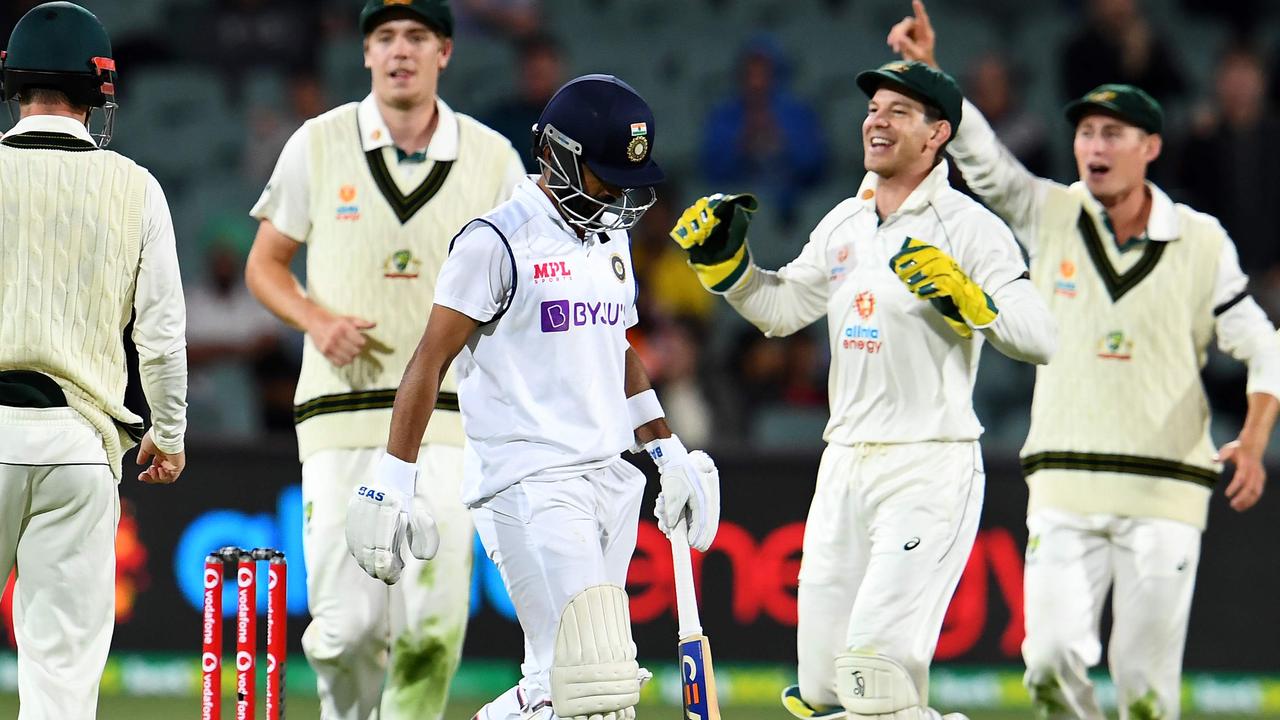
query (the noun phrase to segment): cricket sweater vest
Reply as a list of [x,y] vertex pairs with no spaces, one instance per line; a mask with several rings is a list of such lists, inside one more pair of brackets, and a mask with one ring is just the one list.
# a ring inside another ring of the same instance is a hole
[[[123,405],[127,377],[122,334],[131,317],[140,258],[146,172],[126,157],[62,133],[29,132],[7,137],[0,144],[0,177],[6,180],[0,200],[0,371],[35,371],[55,380],[64,397],[52,400],[77,410],[99,433],[116,479],[121,477],[121,454],[143,437],[142,419]],[[44,390],[42,397],[57,395]]]
[[[312,226],[307,239],[307,291],[312,300],[334,313],[361,317],[377,323],[367,334],[366,349],[347,367],[334,367],[309,339],[305,342],[302,368],[295,396],[295,418],[301,459],[321,449],[385,446],[394,400],[403,372],[420,340],[432,306],[436,276],[453,237],[469,221],[499,203],[511,147],[504,138],[469,117],[458,113],[459,148],[456,161],[434,161],[421,184],[405,193],[397,185],[381,149],[363,152],[356,103],[350,103],[309,121],[310,210]],[[459,446],[464,443],[453,372],[446,377],[424,440]]]
[[1211,489],[1221,471],[1209,433],[1210,411],[1199,373],[1214,331],[1214,316],[1228,308],[1212,304],[1216,272],[1226,234],[1214,218],[1177,204],[1180,232],[1174,241],[1148,240],[1128,252],[1120,271],[1112,233],[1093,209],[1082,185],[1051,189],[1046,199],[1031,274],[1058,321],[1059,343],[1053,362],[1037,370],[1030,431],[1022,452],[1022,464],[1030,489],[1029,513],[1044,507],[1078,512],[1165,518],[1204,528]]

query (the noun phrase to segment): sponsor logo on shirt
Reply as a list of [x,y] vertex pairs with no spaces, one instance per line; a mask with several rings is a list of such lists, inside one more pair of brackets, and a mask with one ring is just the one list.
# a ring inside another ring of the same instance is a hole
[[850,253],[849,247],[845,245],[833,251],[829,250],[829,282],[835,283],[841,281],[848,274],[850,267],[847,263],[849,259]]
[[847,326],[843,331],[841,341],[842,349],[864,351],[870,354],[878,353],[881,349],[883,344],[878,327],[860,324]]
[[384,278],[409,279],[417,278],[422,261],[413,257],[412,252],[406,248],[395,252],[384,261]]
[[1131,359],[1134,342],[1128,339],[1122,331],[1113,331],[1106,334],[1099,342],[1097,356],[1102,359],[1127,361]]
[[862,322],[845,327],[842,332],[841,345],[844,349],[863,351],[872,354],[879,352],[883,344],[880,338],[880,331],[877,326],[868,322],[875,312],[876,302],[874,294],[870,291],[862,291],[854,297],[854,308]]
[[1062,260],[1058,269],[1058,278],[1055,282],[1054,291],[1055,295],[1061,295],[1070,298],[1074,298],[1077,293],[1077,287],[1074,278],[1076,271],[1076,266],[1071,260]]
[[340,221],[354,221],[360,218],[359,206],[353,203],[356,196],[356,188],[352,185],[347,184],[340,187],[338,193],[340,203],[336,209],[336,219]]
[[572,274],[565,261],[548,261],[550,262],[533,263],[534,270],[533,283],[556,282],[571,279]]
[[871,317],[875,310],[875,297],[873,293],[869,291],[864,291],[857,294],[855,298],[855,308],[860,318],[865,321]]
[[595,326],[599,325],[614,326],[622,324],[626,316],[624,303],[594,302],[562,300],[542,301],[540,308],[541,328],[543,333],[568,332],[572,327]]

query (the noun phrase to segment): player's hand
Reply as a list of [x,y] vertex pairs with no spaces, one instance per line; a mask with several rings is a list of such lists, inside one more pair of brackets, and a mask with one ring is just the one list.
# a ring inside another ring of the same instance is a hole
[[687,521],[690,546],[700,551],[707,551],[717,533],[720,511],[719,473],[710,457],[701,451],[688,452],[678,438],[674,435],[668,438],[650,441],[645,446],[659,469],[661,491],[655,505],[655,513],[660,531],[667,535],[682,517]]
[[367,339],[363,331],[374,328],[376,323],[354,316],[328,315],[307,328],[307,333],[314,345],[334,366],[341,367],[350,364],[366,345]]
[[701,198],[685,210],[669,234],[689,255],[689,263],[704,286],[712,292],[724,293],[745,276],[752,264],[746,241],[746,235],[752,214],[758,209],[758,200],[751,194],[724,195],[718,193]]
[[993,301],[976,283],[971,280],[951,257],[937,248],[914,238],[906,238],[899,252],[890,259],[889,265],[910,291],[921,298],[930,300],[957,333],[966,338],[972,335],[972,328],[986,327],[995,321],[998,311]]
[[136,464],[146,468],[137,476],[139,481],[150,484],[168,484],[176,481],[185,468],[185,452],[167,453],[160,450],[155,444],[152,432],[150,428],[144,435],[140,443],[136,458]]
[[1240,513],[1256,505],[1264,492],[1266,481],[1266,471],[1262,461],[1263,449],[1238,439],[1224,445],[1215,456],[1218,461],[1235,464],[1235,472],[1225,492],[1232,508]]
[[398,581],[405,566],[400,550],[402,542],[407,539],[410,551],[417,559],[428,560],[435,556],[439,545],[438,529],[425,502],[413,494],[417,467],[386,453],[380,462],[373,482],[356,488],[348,503],[345,535],[348,549],[357,562],[369,575],[390,585]]
[[892,50],[906,60],[917,60],[937,69],[938,65],[935,54],[936,36],[924,4],[921,0],[913,0],[913,16],[908,16],[894,25],[887,38],[887,42]]

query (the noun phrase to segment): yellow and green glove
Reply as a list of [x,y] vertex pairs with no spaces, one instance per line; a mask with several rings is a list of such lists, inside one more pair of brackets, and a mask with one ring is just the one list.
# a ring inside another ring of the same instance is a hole
[[705,288],[716,293],[724,293],[741,279],[751,267],[751,260],[746,241],[746,235],[752,213],[758,209],[758,200],[752,194],[738,194],[726,195],[718,193],[700,199],[684,211],[669,235],[689,254],[689,263]]
[[923,299],[928,299],[944,317],[955,332],[966,339],[972,336],[972,328],[986,327],[996,320],[998,310],[990,296],[966,275],[953,258],[937,248],[917,239],[908,237],[897,254],[889,260],[890,267],[915,295]]

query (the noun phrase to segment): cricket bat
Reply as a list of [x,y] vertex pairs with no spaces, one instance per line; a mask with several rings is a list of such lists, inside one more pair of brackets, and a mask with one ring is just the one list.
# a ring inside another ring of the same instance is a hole
[[673,558],[678,620],[678,652],[681,668],[684,720],[720,720],[709,639],[702,633],[694,585],[686,522],[681,520],[670,534]]

